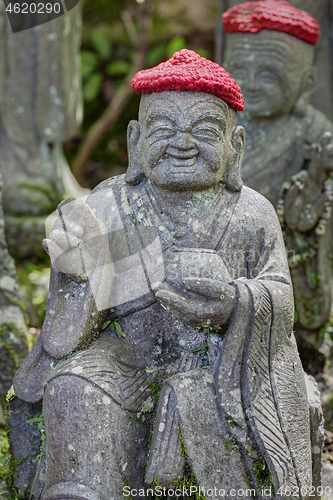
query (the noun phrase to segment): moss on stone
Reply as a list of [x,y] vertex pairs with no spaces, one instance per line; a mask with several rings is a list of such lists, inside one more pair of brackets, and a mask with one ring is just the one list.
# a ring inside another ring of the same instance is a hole
[[[22,340],[25,345],[26,343],[26,337],[24,333],[17,326],[14,322],[5,322],[0,324],[0,340],[6,352],[8,357],[14,364],[15,368],[18,368],[23,360],[23,356],[16,352],[10,340],[10,335],[11,331],[15,336],[17,336]],[[9,368],[7,365],[7,371]]]

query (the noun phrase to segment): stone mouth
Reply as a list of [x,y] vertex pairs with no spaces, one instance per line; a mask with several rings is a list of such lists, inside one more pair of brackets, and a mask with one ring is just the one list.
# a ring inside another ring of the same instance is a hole
[[246,102],[247,103],[255,104],[262,100],[262,94],[247,94],[243,93],[244,99]]
[[188,158],[186,159],[184,158],[170,157],[170,162],[172,165],[174,167],[182,169],[186,169],[195,165],[197,159],[196,156],[194,157]]
[[178,169],[185,170],[194,166],[197,160],[197,157],[192,155],[190,157],[189,155],[185,156],[179,156],[169,155],[169,160],[172,166]]

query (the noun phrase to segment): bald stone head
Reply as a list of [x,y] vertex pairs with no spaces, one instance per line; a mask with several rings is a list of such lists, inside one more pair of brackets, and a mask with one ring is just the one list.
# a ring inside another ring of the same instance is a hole
[[304,116],[308,104],[316,87],[316,72],[313,66],[314,46],[296,37],[282,32],[267,30],[263,30],[258,33],[235,33],[227,35],[227,43],[225,57],[225,67],[233,76],[241,88],[245,103],[245,111],[253,118],[277,118],[292,112],[299,116]]

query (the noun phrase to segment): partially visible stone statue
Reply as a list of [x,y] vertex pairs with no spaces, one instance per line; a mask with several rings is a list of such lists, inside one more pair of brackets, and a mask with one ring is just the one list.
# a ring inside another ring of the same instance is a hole
[[[316,18],[320,26],[321,34],[319,43],[315,48],[314,65],[320,77],[317,83],[317,87],[312,97],[311,102],[314,106],[321,111],[331,120],[333,119],[333,48],[330,34],[332,30],[333,22],[333,6],[331,0],[290,0],[290,3],[299,9],[307,12],[311,15]],[[217,50],[218,54],[218,61],[223,67],[224,63],[225,33],[218,31],[218,37],[220,45]],[[220,5],[221,13],[238,4],[245,3],[241,0],[220,0]]]
[[[34,256],[43,254],[40,241],[44,232],[45,217],[49,215],[63,198],[65,190],[69,194],[75,191],[78,196],[82,196],[70,171],[62,151],[62,143],[75,133],[81,121],[82,112],[79,52],[81,37],[81,8],[80,4],[61,17],[40,26],[17,33],[12,33],[5,10],[5,4],[0,2],[0,41],[1,49],[0,72],[0,167],[6,188],[3,195],[3,203],[6,221],[6,238],[12,254],[19,258]],[[23,18],[27,15],[22,13]]]
[[268,198],[277,209],[284,231],[285,241],[288,251],[295,296],[297,316],[296,331],[302,360],[309,371],[314,373],[323,367],[324,357],[318,351],[320,344],[318,332],[328,319],[331,305],[331,273],[332,245],[331,208],[332,195],[328,180],[333,167],[332,123],[320,112],[308,104],[316,87],[317,77],[313,64],[314,46],[319,37],[319,26],[314,18],[283,0],[261,0],[238,5],[224,13],[223,22],[227,32],[225,64],[242,87],[246,111],[238,118],[248,134],[242,168],[244,182]]
[[[43,399],[46,450],[45,467],[27,469],[23,463],[17,470],[16,485],[32,484],[32,498],[47,500],[118,500],[130,495],[148,496],[147,489],[157,484],[179,493],[183,478],[192,470],[203,494],[218,500],[226,497],[243,498],[245,489],[254,487],[256,498],[284,498],[292,490],[294,498],[309,499],[312,477],[309,405],[304,376],[292,330],[294,312],[292,286],[279,222],[272,204],[256,192],[242,185],[240,167],[244,146],[244,129],[236,125],[236,110],[243,110],[243,98],[234,79],[217,65],[185,49],[157,67],[139,72],[131,83],[135,91],[142,94],[138,121],[131,121],[128,128],[129,167],[126,175],[105,181],[92,192],[86,202],[71,199],[61,204],[49,238],[43,242],[53,261],[48,310],[38,342],[15,376],[14,387],[16,395],[9,410],[13,450],[17,450],[15,436],[23,430],[16,424],[20,408],[31,409]],[[44,493],[37,495],[33,487],[43,482],[46,469]],[[313,445],[315,454],[321,449]]]
[[0,174],[0,426],[5,425],[4,418],[3,405],[5,401],[6,394],[12,384],[14,374],[19,365],[23,362],[28,352],[26,334],[26,328],[21,303],[19,299],[17,277],[13,258],[9,255],[5,238],[4,229],[4,223],[2,207],[2,180]]

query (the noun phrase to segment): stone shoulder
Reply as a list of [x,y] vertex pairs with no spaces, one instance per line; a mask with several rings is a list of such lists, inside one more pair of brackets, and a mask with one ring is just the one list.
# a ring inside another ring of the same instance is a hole
[[253,189],[243,185],[241,192],[239,203],[240,202],[244,208],[249,207],[253,212],[253,213],[257,214],[260,219],[267,215],[271,215],[277,218],[275,209],[270,201],[258,192]]
[[315,108],[311,105],[308,105],[307,109],[306,118],[309,122],[309,128],[308,133],[312,139],[312,137],[315,137],[319,140],[323,134],[327,131],[333,133],[333,123],[319,110]]
[[238,208],[236,213],[238,230],[250,234],[258,234],[264,231],[266,235],[270,235],[273,240],[282,238],[281,228],[275,209],[269,200],[254,190],[246,186],[243,186],[238,204]]
[[117,189],[124,186],[126,184],[124,179],[125,175],[126,174],[122,174],[114,177],[109,178],[103,181],[94,188],[91,194],[95,194],[99,192],[99,191],[103,191],[116,188]]

